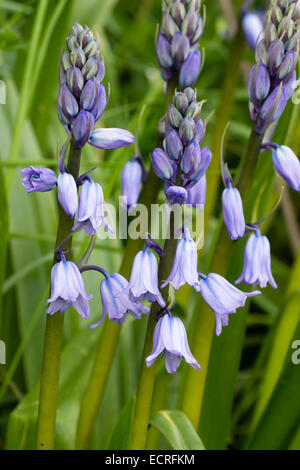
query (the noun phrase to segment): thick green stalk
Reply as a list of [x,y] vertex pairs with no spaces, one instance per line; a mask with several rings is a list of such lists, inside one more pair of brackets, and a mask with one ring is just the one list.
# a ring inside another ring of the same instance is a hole
[[[146,333],[138,386],[134,418],[132,432],[130,450],[141,450],[145,449],[148,425],[150,416],[155,375],[155,364],[148,368],[145,361],[146,357],[149,356],[152,350],[154,329],[157,322],[156,317],[158,303],[152,304]],[[159,284],[166,279],[169,274],[175,255],[177,243],[177,239],[174,239],[174,220],[173,213],[171,213],[170,222],[170,238],[166,240],[163,255],[159,264],[158,276]],[[161,292],[166,299],[168,291],[168,286]]]
[[[203,400],[212,342],[214,337],[215,323],[213,313],[206,303],[200,301],[195,309],[199,312],[196,326],[194,332],[192,352],[203,369],[199,372],[190,367],[187,376],[182,408],[187,415],[197,430],[199,422]],[[247,201],[263,136],[258,134],[253,130],[250,137],[246,153],[244,157],[239,180],[239,188],[244,201]],[[212,259],[209,271],[225,276],[229,266],[233,249],[233,245],[223,224],[219,237],[216,249]]]
[[[106,320],[103,326],[103,330],[100,336],[99,343],[89,381],[83,397],[80,413],[77,425],[76,446],[77,449],[87,449],[96,417],[100,408],[119,339],[121,331],[121,325],[114,324],[113,322]],[[149,172],[147,180],[143,187],[138,203],[145,205],[148,211],[148,223],[150,226],[151,204],[155,202],[162,184],[151,168]],[[138,251],[142,249],[144,245],[144,239],[140,238],[136,240],[128,238],[125,251],[120,270],[120,274],[129,279],[133,260]],[[168,91],[166,99],[166,109],[171,102],[173,96],[176,83],[170,83],[168,87]]]
[[[52,315],[47,315],[42,372],[41,379],[39,408],[37,432],[37,449],[53,450],[54,446],[57,400],[58,393],[59,371],[60,363],[64,316],[59,313]],[[71,231],[73,224],[73,219],[67,216],[60,206],[59,213],[59,220],[56,243],[56,246],[64,240]],[[81,153],[72,140],[70,148],[67,170],[76,179],[78,178],[80,165],[80,155]],[[66,254],[67,259],[71,259],[71,253],[72,237],[64,244],[64,250],[69,250]],[[54,258],[53,264],[58,261]]]

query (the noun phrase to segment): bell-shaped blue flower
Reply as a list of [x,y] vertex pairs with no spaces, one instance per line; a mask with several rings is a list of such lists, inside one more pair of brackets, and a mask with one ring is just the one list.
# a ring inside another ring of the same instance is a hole
[[168,156],[162,149],[158,148],[157,148],[153,151],[152,155],[152,159],[151,161],[153,169],[157,176],[162,179],[167,180],[171,179],[173,175],[173,167],[171,162]]
[[54,171],[48,168],[36,168],[32,166],[28,168],[24,168],[20,171],[22,178],[22,183],[28,193],[37,191],[40,192],[44,192],[52,190],[56,186],[57,182],[56,175]]
[[205,301],[214,312],[216,317],[216,334],[219,336],[222,330],[222,326],[226,326],[228,322],[228,315],[231,314],[236,313],[237,308],[245,306],[246,298],[260,294],[260,291],[246,292],[241,291],[234,286],[221,276],[215,273],[209,273],[207,276],[200,274],[201,279],[200,284],[200,291],[202,296]]
[[273,164],[274,168],[279,175],[289,184],[291,188],[297,191],[300,191],[300,162],[299,160],[292,150],[292,149],[287,146],[283,145],[280,146],[276,145],[272,152],[272,156]]
[[153,338],[153,349],[150,355],[146,359],[146,364],[149,368],[162,353],[165,358],[165,364],[167,372],[172,374],[175,373],[181,362],[182,357],[184,357],[185,361],[195,369],[199,369],[201,368],[197,361],[191,352],[188,343],[186,331],[183,323],[178,317],[174,317],[168,312],[159,319],[155,327]]
[[222,194],[222,198],[223,218],[229,235],[232,240],[236,240],[244,236],[245,228],[245,221],[244,217],[242,200],[239,192],[237,188],[231,186],[224,189]]
[[155,255],[149,251],[148,245],[143,251],[139,251],[135,257],[133,263],[130,280],[126,290],[129,291],[130,298],[135,301],[140,301],[145,297],[150,302],[157,301],[163,308],[166,304],[158,288],[158,267]]
[[78,199],[77,188],[76,183],[72,175],[66,172],[62,172],[58,177],[57,181],[58,191],[58,199],[62,207],[66,213],[69,217],[73,218],[76,212],[78,205]]
[[207,181],[205,173],[202,177],[195,185],[188,189],[188,193],[187,204],[189,204],[195,207],[199,205],[205,205],[206,199],[206,197]]
[[133,157],[133,159],[125,164],[122,170],[121,180],[122,186],[122,195],[124,199],[122,199],[122,208],[129,210],[132,208],[136,207],[141,189],[142,177],[142,168],[137,157]]
[[88,296],[86,293],[82,277],[78,267],[72,261],[66,261],[65,257],[62,254],[62,260],[53,266],[51,274],[51,293],[50,298],[46,301],[49,305],[47,312],[49,314],[53,314],[56,312],[64,313],[72,305],[82,317],[86,319],[89,317],[89,305],[88,300],[92,298],[92,295]]
[[94,126],[94,119],[93,115],[89,112],[81,110],[78,115],[74,121],[71,127],[71,131],[72,137],[77,147],[81,148],[88,140],[93,130]]
[[255,285],[259,284],[261,288],[266,288],[268,281],[274,289],[278,288],[271,271],[271,264],[270,243],[266,236],[262,236],[259,230],[256,228],[256,232],[251,235],[247,241],[244,253],[244,264],[242,274],[235,282],[235,284],[242,282],[246,284]]
[[91,145],[97,147],[101,149],[114,149],[119,148],[130,145],[134,142],[134,136],[128,131],[123,129],[115,128],[101,128],[93,131],[90,137],[89,142]]
[[200,289],[200,284],[198,276],[197,267],[198,256],[197,251],[196,245],[194,241],[191,237],[187,228],[185,228],[182,239],[178,243],[177,247],[174,261],[173,266],[171,272],[169,276],[166,280],[161,286],[163,289],[170,281],[176,290],[187,283],[197,291],[201,290]]
[[104,199],[102,187],[93,181],[89,176],[83,183],[79,198],[79,202],[78,213],[75,224],[72,231],[84,229],[87,235],[91,235],[96,234],[100,226],[103,224],[107,231],[113,232],[109,225],[109,224],[104,215]]
[[107,277],[100,282],[100,291],[102,303],[102,315],[101,319],[90,327],[92,329],[98,326],[104,319],[107,314],[111,321],[122,324],[126,321],[127,314],[131,314],[134,318],[139,319],[141,318],[141,313],[149,314],[150,309],[138,301],[134,302],[129,298],[129,294],[127,290],[128,282],[123,276],[117,273],[113,273],[112,275]]

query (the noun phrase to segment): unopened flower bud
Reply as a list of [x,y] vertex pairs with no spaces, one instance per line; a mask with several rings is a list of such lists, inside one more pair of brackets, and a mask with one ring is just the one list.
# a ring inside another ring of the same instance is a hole
[[185,61],[181,67],[179,75],[179,82],[184,88],[193,86],[197,79],[199,75],[201,68],[201,55],[198,50],[194,50],[189,53]]
[[179,129],[179,133],[180,137],[185,144],[190,142],[193,140],[195,133],[195,123],[193,119],[188,117],[183,119],[180,125]]
[[152,159],[151,161],[153,169],[157,176],[162,179],[167,180],[171,179],[173,175],[173,169],[172,164],[168,156],[162,149],[158,148],[157,148],[153,151],[152,155]]
[[157,59],[160,66],[164,68],[168,68],[172,66],[173,64],[173,60],[171,54],[170,45],[165,35],[161,34],[158,37],[156,45],[156,49]]
[[95,122],[93,117],[91,113],[83,110],[79,112],[79,113],[72,125],[71,130],[72,137],[78,148],[82,147],[88,140],[93,130]]
[[179,204],[181,205],[186,203],[188,194],[187,193],[186,189],[180,186],[171,186],[167,189],[166,193],[166,197],[170,205]]

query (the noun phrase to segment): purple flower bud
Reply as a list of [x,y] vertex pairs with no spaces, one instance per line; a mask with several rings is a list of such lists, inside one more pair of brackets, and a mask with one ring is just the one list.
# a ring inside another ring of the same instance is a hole
[[260,103],[268,96],[271,84],[268,70],[266,66],[262,64],[254,65],[251,70],[248,83],[248,92],[250,101],[252,102],[260,108]]
[[229,235],[232,240],[236,240],[244,236],[245,228],[245,221],[244,217],[242,200],[239,192],[237,188],[233,187],[228,187],[223,190],[222,198],[223,216],[224,221]]
[[242,274],[235,282],[235,284],[242,282],[246,284],[255,285],[259,284],[261,288],[266,288],[268,281],[275,290],[277,286],[271,271],[271,265],[270,244],[266,236],[261,236],[260,231],[257,229],[255,234],[252,234],[247,241],[244,254],[244,264]]
[[80,108],[86,111],[92,112],[95,108],[97,104],[99,97],[99,90],[100,86],[96,79],[94,78],[87,81],[81,93],[80,98]]
[[51,272],[51,295],[47,302],[49,305],[47,313],[51,315],[59,311],[62,315],[69,307],[73,306],[82,317],[86,319],[89,317],[89,307],[88,300],[94,296],[87,296],[81,274],[76,264],[70,261],[66,261],[64,256],[62,260],[54,265]]
[[107,100],[105,88],[103,84],[100,84],[99,89],[99,93],[97,102],[95,107],[92,111],[92,113],[95,119],[95,122],[101,117],[107,105]]
[[188,179],[188,183],[185,183],[185,187],[188,188],[195,184],[200,179],[201,179],[206,172],[211,162],[212,157],[212,153],[208,147],[203,147],[201,150],[201,160],[199,165],[195,169],[195,171],[190,174]]
[[188,117],[183,119],[180,125],[179,130],[179,134],[184,144],[186,144],[190,142],[194,139],[195,133],[195,121],[191,118]]
[[[187,96],[182,92],[176,92],[173,98],[173,103],[177,110],[183,115],[184,115],[187,110],[189,103]],[[179,121],[179,125],[176,127],[179,127],[180,123]],[[182,120],[182,115],[181,118]]]
[[91,145],[97,147],[101,149],[112,149],[119,148],[130,145],[134,142],[134,136],[128,131],[123,129],[113,128],[107,128],[103,129],[97,129],[93,131],[90,137],[89,142]]
[[167,155],[164,151],[159,148],[157,148],[153,151],[152,155],[152,159],[151,161],[153,169],[157,176],[162,179],[167,180],[171,179],[173,175],[173,168],[171,163]]
[[75,224],[72,230],[77,231],[84,229],[88,236],[96,234],[100,226],[103,224],[107,231],[113,232],[109,224],[104,215],[104,198],[102,188],[90,178],[85,180],[82,186],[79,198],[79,202],[78,213]]
[[189,40],[187,36],[180,32],[177,32],[173,37],[171,43],[171,54],[174,59],[174,63],[177,70],[185,60],[186,59],[189,52],[190,46]]
[[79,97],[83,88],[84,84],[84,79],[82,75],[80,70],[76,67],[72,67],[67,70],[66,75],[66,79],[68,86],[68,87],[73,94],[77,97]]
[[182,114],[178,111],[174,105],[173,104],[169,106],[167,117],[168,116],[170,123],[174,128],[179,128],[183,118]]
[[180,186],[170,186],[166,191],[166,197],[170,205],[179,204],[181,205],[186,203],[188,194],[187,193],[186,189]]
[[171,282],[173,286],[176,290],[187,283],[197,291],[201,290],[200,289],[200,284],[197,271],[197,267],[198,257],[196,245],[194,241],[191,237],[189,233],[188,229],[185,229],[182,239],[178,243],[177,247],[174,261],[172,269],[169,277],[165,280],[161,286],[162,289]]
[[284,46],[281,40],[276,40],[271,43],[271,44],[269,48],[268,55],[268,68],[271,74],[271,75],[275,75],[276,71],[283,61],[285,52],[284,50]]
[[228,315],[231,314],[236,313],[237,308],[244,307],[247,297],[255,296],[261,293],[260,291],[246,292],[242,292],[231,284],[223,277],[215,273],[210,273],[206,276],[201,274],[200,291],[202,296],[205,301],[214,312],[216,317],[216,334],[219,336],[222,330],[222,326],[228,325]]
[[155,328],[153,338],[153,349],[150,355],[146,359],[146,364],[149,368],[162,353],[165,358],[165,363],[167,372],[172,374],[175,373],[181,362],[183,356],[186,362],[196,369],[200,369],[200,366],[190,351],[185,328],[182,322],[178,317],[174,317],[168,313],[159,319]]
[[74,48],[70,53],[70,61],[72,65],[73,66],[78,68],[81,69],[86,62],[86,57],[82,49],[80,48]]
[[73,94],[72,94],[68,88],[68,86],[64,83],[61,87],[59,92],[58,99],[58,105],[61,109],[64,115],[67,119],[71,120],[78,114],[79,110],[78,102],[77,101]]
[[272,150],[272,156],[273,164],[274,168],[279,175],[289,184],[291,188],[297,191],[300,191],[300,162],[299,160],[292,150],[292,149],[285,145],[281,145]]
[[102,303],[102,317],[98,322],[90,326],[90,330],[101,324],[107,314],[110,320],[119,324],[123,324],[126,320],[127,314],[131,314],[134,318],[139,319],[141,318],[141,313],[149,314],[149,308],[138,302],[134,302],[130,299],[127,291],[126,290],[128,286],[128,281],[121,275],[117,273],[114,273],[100,282],[100,291]]
[[299,56],[296,52],[292,50],[293,51],[288,51],[285,55],[285,57],[278,70],[277,71],[277,76],[279,80],[288,80],[291,76],[292,74],[295,70]]
[[57,182],[56,175],[54,171],[48,168],[36,168],[32,166],[28,168],[23,168],[20,172],[23,179],[22,183],[28,193],[37,191],[40,192],[44,192],[52,190],[56,186]]
[[86,81],[96,76],[98,69],[99,59],[96,57],[91,57],[91,58],[87,60],[87,61],[84,65],[81,70],[81,72],[83,76]]
[[257,44],[255,48],[255,59],[257,63],[262,63],[265,65],[267,65],[268,61],[268,53],[264,39],[261,39]]
[[82,147],[88,140],[93,130],[95,122],[94,123],[94,118],[91,113],[82,110],[73,122],[71,130],[72,137],[76,144],[78,148]]
[[150,252],[148,247],[143,251],[139,251],[135,257],[133,263],[130,280],[127,289],[131,300],[140,301],[145,297],[150,302],[158,302],[164,308],[166,304],[158,288],[158,267],[156,258],[154,254]]
[[103,60],[99,60],[101,61],[98,61],[98,65],[97,72],[95,78],[101,83],[105,75],[105,64]]
[[207,182],[206,175],[204,175],[198,182],[187,190],[188,194],[187,203],[195,207],[199,205],[205,205],[206,200],[206,196]]
[[246,40],[249,46],[254,50],[258,40],[263,31],[264,26],[259,13],[254,11],[253,12],[248,11],[243,15],[242,22],[242,26]]
[[183,146],[180,138],[178,132],[173,129],[171,129],[167,131],[165,145],[166,143],[166,150],[170,158],[176,161],[180,158]]
[[276,87],[268,97],[265,101],[262,107],[255,130],[259,133],[263,133],[272,123],[278,120],[283,112],[287,102],[285,93],[284,88]]
[[158,37],[156,45],[156,49],[157,59],[160,66],[167,69],[171,67],[173,64],[173,60],[171,56],[170,44],[165,36],[166,35],[160,34]]
[[201,144],[204,138],[206,130],[206,126],[202,119],[195,119],[195,133],[194,137],[195,141]]
[[183,88],[193,86],[197,79],[200,73],[201,67],[201,55],[198,50],[194,50],[189,53],[185,61],[181,67],[179,75],[179,81]]
[[298,85],[296,75],[296,71],[294,70],[291,77],[285,82],[283,86],[285,95],[287,101],[292,97]]
[[181,168],[185,175],[190,175],[192,174],[198,169],[201,162],[201,154],[200,147],[198,143],[194,141],[190,142],[185,148],[181,162]]
[[66,172],[64,172],[59,175],[57,180],[58,192],[58,199],[61,205],[65,212],[69,217],[73,218],[76,212],[78,206],[78,202],[77,189],[76,183],[72,175]]
[[123,209],[129,210],[132,208],[136,207],[141,189],[142,175],[142,169],[141,165],[135,156],[132,160],[127,162],[124,166],[122,170],[121,180],[122,184],[122,196],[126,198],[125,202],[122,201],[122,205]]

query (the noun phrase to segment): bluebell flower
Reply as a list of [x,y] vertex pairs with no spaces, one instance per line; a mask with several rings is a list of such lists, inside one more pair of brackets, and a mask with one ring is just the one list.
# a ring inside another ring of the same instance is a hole
[[133,159],[125,164],[122,170],[121,180],[122,186],[122,195],[125,199],[122,199],[122,205],[123,209],[131,210],[129,209],[136,207],[141,189],[142,177],[142,169],[141,165],[136,157],[133,157]]
[[282,146],[275,145],[275,148],[273,148],[272,153],[273,166],[276,171],[291,187],[293,189],[300,192],[300,161],[289,146],[281,145]]
[[261,12],[253,11],[245,11],[242,17],[242,26],[246,40],[249,46],[254,50],[258,39],[263,32],[264,27],[262,19],[262,15]]
[[37,191],[40,192],[44,192],[52,190],[56,186],[57,182],[56,175],[54,171],[48,168],[36,168],[32,166],[28,168],[24,168],[20,171],[22,178],[22,183],[28,193]]
[[274,289],[278,288],[271,271],[271,263],[270,244],[266,236],[262,236],[258,228],[256,232],[251,235],[247,241],[244,254],[244,264],[242,274],[235,282],[235,284],[242,282],[246,284],[255,285],[259,284],[261,288],[266,288],[268,281]]
[[130,298],[135,301],[140,301],[145,297],[150,302],[158,302],[163,308],[166,304],[158,288],[158,264],[155,255],[149,251],[149,247],[146,247],[143,251],[139,251],[135,257],[133,263],[130,280],[126,290],[129,291]]
[[73,122],[71,126],[71,131],[72,137],[78,148],[81,148],[88,140],[93,130],[94,126],[94,117],[90,112],[81,110]]
[[168,156],[162,149],[158,148],[155,148],[152,154],[151,164],[152,162],[152,167],[157,176],[162,179],[167,180],[171,179],[173,175],[173,167],[171,162]]
[[198,256],[197,251],[196,245],[194,241],[191,237],[187,228],[185,228],[182,238],[178,243],[177,247],[174,261],[173,266],[171,272],[169,276],[161,286],[163,289],[170,281],[176,290],[187,283],[197,291],[201,290],[200,289],[200,284],[198,276],[197,267]]
[[50,298],[46,301],[49,305],[47,312],[49,315],[59,311],[62,314],[72,305],[82,317],[86,319],[89,317],[89,305],[88,300],[94,296],[88,296],[86,293],[82,277],[78,267],[72,261],[67,261],[63,255],[62,260],[53,266],[51,274],[51,293]]
[[188,194],[186,189],[180,186],[173,185],[169,186],[167,185],[165,189],[165,192],[167,200],[170,205],[181,204],[179,205],[185,204],[187,200]]
[[77,186],[75,181],[72,175],[66,172],[62,172],[58,177],[57,181],[58,191],[58,199],[62,207],[66,213],[69,217],[73,218],[76,212],[78,205],[78,201]]
[[231,186],[224,189],[222,195],[223,218],[229,235],[232,240],[236,240],[243,237],[245,232],[245,221],[244,217],[242,200],[239,192],[237,188]]
[[101,128],[93,131],[89,139],[89,143],[93,146],[97,147],[101,149],[114,149],[130,145],[134,142],[134,136],[128,131],[123,129],[113,128]]
[[112,275],[107,277],[100,282],[100,291],[102,303],[102,315],[101,319],[90,327],[92,329],[98,326],[108,314],[109,320],[117,323],[122,324],[126,321],[127,314],[131,314],[134,318],[139,319],[141,318],[141,313],[149,314],[150,309],[138,301],[134,302],[129,297],[128,291],[126,289],[128,285],[128,281],[121,275],[117,273],[113,273]]
[[197,79],[200,73],[201,69],[201,53],[197,50],[192,50],[188,55],[180,70],[179,77],[179,81],[183,88],[193,86]]
[[102,187],[93,181],[89,176],[84,182],[82,186],[79,198],[79,204],[76,222],[72,230],[74,231],[84,229],[87,235],[91,235],[96,234],[100,226],[103,224],[107,231],[113,232],[104,214],[104,199]]
[[162,353],[165,358],[165,363],[167,372],[172,374],[175,373],[181,362],[182,357],[184,357],[185,361],[194,368],[199,370],[201,368],[197,361],[192,354],[189,347],[185,328],[183,322],[177,317],[173,317],[169,312],[159,319],[155,327],[153,338],[153,349],[150,355],[146,359],[146,364],[149,368]]
[[200,284],[200,291],[202,296],[205,301],[214,312],[216,317],[216,334],[220,335],[223,326],[227,325],[228,321],[228,315],[231,314],[236,313],[237,308],[245,306],[246,298],[260,294],[260,291],[246,292],[241,291],[235,287],[224,278],[218,274],[214,273],[210,273],[207,275],[200,274],[201,279]]
[[205,173],[202,177],[195,185],[188,189],[188,193],[187,204],[193,205],[194,206],[201,205],[205,205],[206,199],[207,179]]

